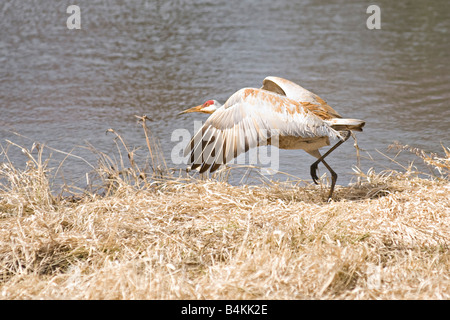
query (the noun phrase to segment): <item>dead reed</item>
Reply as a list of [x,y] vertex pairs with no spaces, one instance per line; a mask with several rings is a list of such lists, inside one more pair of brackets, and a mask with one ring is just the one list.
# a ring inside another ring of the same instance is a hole
[[[329,203],[325,201],[327,190],[320,187],[275,183],[252,186],[233,186],[224,181],[212,179],[199,180],[169,169],[150,134],[146,134],[147,144],[151,158],[142,170],[133,158],[133,150],[126,149],[126,155],[120,155],[118,162],[99,152],[98,185],[68,197],[54,195],[50,187],[48,163],[42,157],[42,146],[36,145],[37,155],[24,148],[23,152],[28,159],[26,169],[18,170],[6,157],[0,168],[0,298],[5,299],[370,299],[450,299],[450,186],[447,174],[423,180],[411,172],[359,172],[361,183],[337,188],[335,200]],[[444,157],[430,157],[439,163],[442,173],[449,171],[448,152]],[[125,141],[115,133],[119,144],[126,146]],[[144,131],[149,132],[142,117]]]

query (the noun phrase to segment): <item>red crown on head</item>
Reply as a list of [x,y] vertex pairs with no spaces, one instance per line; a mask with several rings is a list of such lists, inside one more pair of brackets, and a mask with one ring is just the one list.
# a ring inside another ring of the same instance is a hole
[[208,100],[202,105],[205,107],[209,106],[215,103],[214,102],[213,100]]

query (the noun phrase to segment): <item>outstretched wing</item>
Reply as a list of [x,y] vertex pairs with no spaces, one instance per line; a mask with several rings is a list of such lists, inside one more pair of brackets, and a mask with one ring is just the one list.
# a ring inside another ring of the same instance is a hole
[[316,112],[316,105],[306,102],[298,102],[275,93],[259,89],[245,88],[238,91],[229,98],[225,104],[210,116],[202,127],[194,136],[185,150],[185,156],[190,155],[189,161],[192,169],[200,168],[201,173],[209,170],[213,172],[229,161],[252,148],[270,143],[274,135],[298,137],[307,139],[320,136],[336,137],[340,135],[324,121],[331,118],[321,112]]
[[278,77],[270,76],[263,79],[263,86],[260,88],[262,89],[280,94],[298,102],[308,102],[316,106],[316,108],[322,112],[326,113],[332,118],[341,118],[341,116],[321,98],[317,95],[295,83],[285,79]]

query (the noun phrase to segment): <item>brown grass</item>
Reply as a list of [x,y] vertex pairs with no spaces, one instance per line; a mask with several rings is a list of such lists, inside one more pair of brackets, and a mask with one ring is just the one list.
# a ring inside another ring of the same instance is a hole
[[[16,169],[11,162],[5,161],[0,169],[0,298],[5,299],[364,299],[450,299],[450,184],[447,178],[420,179],[410,172],[360,173],[361,183],[335,189],[335,201],[325,202],[328,189],[314,186],[301,187],[291,184],[276,184],[256,186],[232,186],[222,181],[175,177],[155,162],[151,163],[156,173],[146,175],[133,164],[126,171],[118,165],[114,170],[103,154],[103,165],[99,170],[103,185],[103,192],[85,192],[73,197],[54,196],[50,190],[47,163],[38,157],[23,170]],[[28,149],[23,152],[34,159]],[[448,163],[448,155],[440,163]]]

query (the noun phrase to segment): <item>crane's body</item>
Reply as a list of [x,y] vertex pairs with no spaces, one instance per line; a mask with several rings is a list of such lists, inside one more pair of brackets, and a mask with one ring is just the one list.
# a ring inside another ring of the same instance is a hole
[[[184,111],[181,113],[196,112],[210,113],[211,115],[186,148],[185,156],[191,155],[189,159],[193,169],[200,168],[200,173],[208,171],[213,172],[243,152],[261,145],[274,144],[281,149],[302,149],[318,159],[311,167],[311,176],[316,184],[318,179],[316,172],[318,163],[322,162],[328,169],[332,175],[332,184],[329,196],[331,198],[337,177],[335,173],[324,160],[327,155],[347,139],[350,131],[362,131],[365,122],[357,119],[344,119],[320,97],[298,85],[288,80],[276,77],[266,77],[260,89],[252,88],[241,89],[234,93],[222,106],[216,100],[209,100],[202,105]],[[330,138],[336,138],[341,140],[325,154],[321,156],[319,149],[330,144]]]

